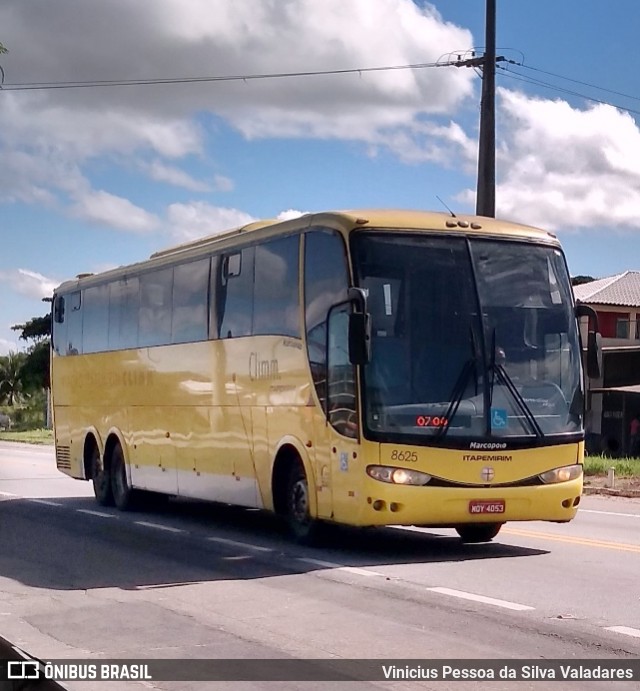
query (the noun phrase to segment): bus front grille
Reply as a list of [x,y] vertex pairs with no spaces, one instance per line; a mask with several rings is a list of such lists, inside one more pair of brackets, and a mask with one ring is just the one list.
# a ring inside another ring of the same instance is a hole
[[56,449],[56,460],[57,468],[62,469],[71,470],[71,455],[69,446],[58,446]]

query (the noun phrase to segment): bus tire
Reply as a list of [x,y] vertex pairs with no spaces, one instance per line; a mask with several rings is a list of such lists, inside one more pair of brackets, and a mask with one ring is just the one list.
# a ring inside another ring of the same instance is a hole
[[302,464],[298,462],[291,465],[286,488],[286,496],[285,515],[289,534],[298,544],[311,545],[317,542],[320,534],[320,522],[310,516],[309,487],[307,478]]
[[479,543],[491,541],[499,532],[503,524],[501,523],[479,523],[475,524],[466,524],[455,527],[463,543]]
[[114,447],[111,456],[111,488],[115,505],[119,510],[126,511],[132,509],[134,504],[134,492],[131,488],[128,481],[124,454],[121,446],[118,442]]
[[109,466],[105,465],[101,460],[98,448],[94,445],[91,453],[90,462],[90,470],[94,493],[96,499],[99,505],[106,506],[114,506],[114,501],[111,479],[111,475],[109,471]]

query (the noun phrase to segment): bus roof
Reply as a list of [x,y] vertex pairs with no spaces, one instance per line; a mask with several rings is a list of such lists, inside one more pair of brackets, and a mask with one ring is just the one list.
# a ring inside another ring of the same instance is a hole
[[369,229],[444,232],[451,234],[470,234],[526,240],[560,246],[554,233],[533,227],[493,218],[428,211],[387,209],[361,209],[357,210],[333,211],[306,214],[290,220],[260,220],[161,250],[152,254],[148,260],[116,268],[100,274],[79,274],[76,278],[62,283],[55,292],[74,290],[84,285],[95,284],[149,268],[174,263],[176,259],[196,257],[204,252],[224,249],[245,243],[251,239],[257,240],[299,231],[311,226],[329,227],[347,232],[356,229]]

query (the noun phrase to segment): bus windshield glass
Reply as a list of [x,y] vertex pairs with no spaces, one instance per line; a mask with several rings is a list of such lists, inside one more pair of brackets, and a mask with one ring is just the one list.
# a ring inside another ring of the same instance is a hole
[[363,369],[363,401],[366,432],[372,439],[456,445],[476,440],[493,440],[556,443],[563,437],[582,431],[583,399],[579,339],[565,260],[557,247],[517,241],[397,232],[392,233],[359,231],[352,238],[353,255],[358,285],[367,291],[372,330],[371,360]]

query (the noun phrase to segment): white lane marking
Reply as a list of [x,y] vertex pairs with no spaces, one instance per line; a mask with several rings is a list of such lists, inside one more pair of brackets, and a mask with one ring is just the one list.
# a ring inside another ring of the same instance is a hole
[[609,631],[638,638],[640,638],[640,629],[630,627],[622,626],[615,626],[611,627],[604,627]]
[[327,568],[331,568],[356,574],[366,576],[383,576],[382,573],[372,570],[355,567],[350,567],[343,564],[308,558],[297,558],[297,560],[312,564],[317,566],[321,566]]
[[271,552],[275,549],[234,540],[224,538],[214,537],[208,537],[207,540],[237,547],[266,552]]
[[142,521],[135,521],[135,524],[145,527],[149,527],[174,533],[187,533],[188,531],[160,524]]
[[62,504],[57,502],[50,501],[50,500],[35,498],[31,498],[27,497],[27,500],[31,502],[45,505],[50,506],[55,506],[59,507],[63,505]]
[[583,509],[579,509],[579,513],[590,513],[606,515],[622,517],[640,518],[640,514],[623,513],[603,511],[595,510]]
[[443,587],[431,587],[426,590],[438,593],[473,601],[505,608],[518,611],[532,610],[536,608],[530,606],[503,600],[461,591]]
[[110,518],[117,518],[117,516],[113,514],[108,513],[94,510],[82,509],[76,509],[77,513],[78,512],[95,516]]

